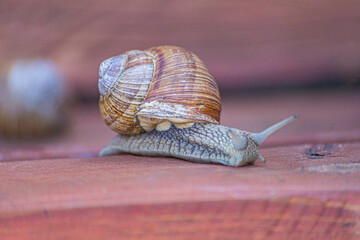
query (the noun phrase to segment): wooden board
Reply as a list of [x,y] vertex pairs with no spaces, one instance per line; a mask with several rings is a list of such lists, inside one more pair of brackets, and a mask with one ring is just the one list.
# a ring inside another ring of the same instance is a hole
[[120,2],[112,0],[83,2],[79,0],[65,1],[30,1],[6,0],[0,2],[0,28],[3,36],[0,40],[0,69],[16,58],[25,57],[45,57],[50,58],[60,65],[70,85],[78,94],[94,96],[97,92],[98,67],[103,60],[131,49],[141,49],[164,44],[179,45],[195,52],[206,64],[222,88],[247,87],[267,87],[306,84],[323,84],[329,81],[355,82],[358,78],[360,69],[360,2],[356,0],[346,1],[337,0],[299,1],[276,0],[272,1],[261,0],[249,1],[190,1],[124,1]]
[[0,170],[0,239],[90,239],[101,238],[112,239],[167,239],[171,238],[184,239],[188,237],[206,239],[263,239],[355,239],[360,237],[360,143],[347,143],[330,147],[331,151],[311,154],[311,145],[301,145],[265,149],[261,151],[269,162],[265,163],[257,162],[254,166],[239,168],[202,164],[196,164],[169,158],[153,158],[137,157],[128,155],[98,158],[85,158],[49,159],[26,161],[2,162]]
[[301,118],[267,140],[260,151],[268,162],[240,168],[235,168],[217,165],[197,164],[172,158],[152,158],[128,155],[105,157],[97,157],[97,153],[114,135],[103,123],[95,106],[74,108],[70,118],[68,131],[59,137],[37,142],[15,142],[2,139],[0,145],[0,239],[198,239],[360,239],[360,109],[354,108],[360,101],[360,93],[357,89],[350,91],[297,92],[270,94],[249,94],[224,98],[222,121],[224,125],[255,131],[261,130],[296,111],[301,114]]

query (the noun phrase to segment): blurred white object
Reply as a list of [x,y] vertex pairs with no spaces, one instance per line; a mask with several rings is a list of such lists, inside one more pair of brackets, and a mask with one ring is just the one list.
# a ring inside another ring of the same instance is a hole
[[63,109],[66,96],[63,78],[53,62],[46,60],[33,60],[29,61],[17,61],[9,70],[6,81],[2,84],[0,92],[0,134],[10,137],[20,138],[23,137],[38,137],[51,134],[60,129],[64,124],[65,118]]

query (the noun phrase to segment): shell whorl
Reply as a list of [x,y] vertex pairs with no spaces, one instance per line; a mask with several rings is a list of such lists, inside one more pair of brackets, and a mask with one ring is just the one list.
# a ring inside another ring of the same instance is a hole
[[144,131],[141,127],[136,116],[139,106],[143,101],[147,93],[153,76],[154,66],[154,61],[153,57],[143,51],[134,50],[106,60],[101,64],[99,73],[100,77],[99,81],[100,103],[99,105],[102,116],[108,126],[113,130],[121,134],[131,135],[135,135]]
[[172,122],[178,126],[185,126],[189,123],[204,122],[219,124],[221,108],[220,95],[216,83],[207,70],[204,64],[195,54],[180,47],[168,46],[158,46],[143,51],[135,50],[129,51],[121,55],[105,60],[100,66],[99,75],[100,109],[102,116],[111,129],[121,134],[128,135],[135,135],[145,131],[151,131],[160,124],[166,122]]
[[99,91],[101,95],[106,95],[106,93],[110,90],[117,79],[124,70],[124,68],[126,61],[127,60],[126,55],[120,55],[107,59],[101,63],[99,71],[99,75],[100,79],[98,83],[98,85]]

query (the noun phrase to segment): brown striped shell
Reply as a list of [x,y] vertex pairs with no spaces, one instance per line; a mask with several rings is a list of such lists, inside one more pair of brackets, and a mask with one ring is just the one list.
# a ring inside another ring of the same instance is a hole
[[219,124],[221,108],[220,96],[216,82],[209,73],[204,64],[195,54],[182,48],[173,46],[159,46],[142,51],[136,50],[128,51],[121,55],[110,58],[101,63],[99,73],[99,88],[100,96],[99,105],[101,114],[106,123],[112,130],[125,135],[135,135],[145,131],[158,130],[167,130],[173,122],[178,128],[188,127],[197,122],[205,122]]

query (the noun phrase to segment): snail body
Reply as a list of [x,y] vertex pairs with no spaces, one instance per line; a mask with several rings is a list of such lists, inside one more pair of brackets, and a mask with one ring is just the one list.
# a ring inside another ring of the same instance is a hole
[[128,153],[147,156],[170,156],[195,162],[216,163],[232,166],[242,166],[253,162],[258,159],[265,161],[259,152],[259,145],[273,132],[284,126],[297,117],[295,115],[280,122],[260,133],[251,133],[228,127],[219,125],[221,108],[220,97],[216,82],[208,72],[203,62],[194,54],[182,48],[171,46],[159,46],[143,51],[133,50],[106,60],[100,66],[99,75],[100,111],[107,125],[119,134],[100,152],[100,156]]
[[197,123],[189,128],[178,129],[175,125],[166,131],[159,131],[155,130],[137,135],[133,136],[119,135],[112,140],[107,147],[100,152],[100,156],[113,155],[123,153],[129,153],[146,156],[168,156],[175,157],[195,162],[210,163],[218,163],[231,166],[241,166],[252,163],[258,158],[265,162],[264,158],[260,155],[258,147],[270,134],[288,123],[298,116],[295,115],[271,127],[261,133],[251,133],[228,127],[209,123]]

